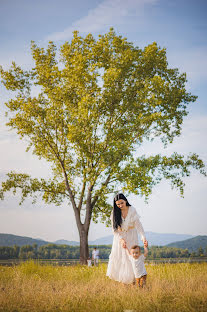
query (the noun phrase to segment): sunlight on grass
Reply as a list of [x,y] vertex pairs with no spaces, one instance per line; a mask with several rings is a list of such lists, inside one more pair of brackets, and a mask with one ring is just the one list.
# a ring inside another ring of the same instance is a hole
[[191,311],[207,312],[207,263],[195,264],[171,264],[147,265],[147,285],[145,289],[139,289],[132,285],[125,285],[112,281],[105,276],[107,264],[102,264],[97,267],[89,268],[81,265],[66,267],[56,267],[48,265],[39,265],[29,261],[18,266],[10,267],[0,267],[0,311],[4,312],[49,311],[113,311],[117,312],[128,310],[136,311],[159,312],[165,311],[170,312],[185,312]]

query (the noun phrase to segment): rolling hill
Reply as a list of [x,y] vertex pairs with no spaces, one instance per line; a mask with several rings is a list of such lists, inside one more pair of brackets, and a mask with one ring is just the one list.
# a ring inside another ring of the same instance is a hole
[[[59,240],[57,240],[54,242],[45,241],[40,239],[34,239],[30,237],[19,236],[11,234],[0,234],[0,246],[11,246],[16,245],[20,246],[25,245],[31,245],[35,243],[39,246],[40,246],[53,243],[54,244],[61,244],[75,246],[79,245],[79,241],[71,241],[63,239]],[[178,234],[162,233],[146,232],[146,236],[150,246],[154,245],[159,246],[163,246],[174,242],[181,241],[194,237],[192,235]],[[111,245],[113,240],[113,235],[109,235],[92,241],[89,241],[89,245]]]
[[54,242],[51,242],[40,239],[35,239],[30,237],[14,235],[12,234],[8,234],[0,233],[0,246],[11,246],[18,245],[16,246],[31,245],[36,244],[39,246],[50,244],[63,244],[70,245],[74,246],[79,245],[79,242],[74,241],[58,240]]
[[183,241],[182,241],[171,243],[166,246],[170,247],[174,247],[178,248],[187,249],[190,251],[188,252],[196,252],[201,246],[204,250],[204,253],[207,247],[207,236],[197,236]]
[[30,237],[21,236],[10,234],[8,234],[0,233],[0,246],[9,246],[18,245],[16,246],[31,245],[36,244],[39,246],[45,245],[51,243],[40,239],[34,239]]
[[[177,241],[181,241],[194,237],[191,235],[184,234],[164,233],[146,232],[145,234],[150,246],[154,245],[155,246],[164,246],[167,244]],[[89,242],[90,245],[107,245],[112,244],[113,239],[113,235],[108,236],[104,237]],[[141,241],[142,240],[139,240],[141,245],[143,245]]]

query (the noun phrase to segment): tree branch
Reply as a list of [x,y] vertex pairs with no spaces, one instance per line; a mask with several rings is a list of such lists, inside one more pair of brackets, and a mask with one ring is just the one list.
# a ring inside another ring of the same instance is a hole
[[143,156],[134,160],[129,163],[116,174],[117,181],[123,184],[125,189],[132,193],[139,195],[144,195],[147,199],[151,193],[153,186],[159,183],[163,178],[171,181],[172,188],[175,187],[180,190],[181,197],[183,196],[184,190],[184,183],[182,178],[190,175],[190,169],[194,168],[200,171],[200,173],[206,177],[205,166],[202,160],[195,154],[189,155],[185,160],[183,155],[175,153],[169,157],[158,155],[147,158]]
[[86,213],[84,225],[85,231],[87,231],[88,232],[90,224],[92,211],[91,198],[92,192],[94,185],[90,184],[89,188],[88,189],[88,193],[86,201]]
[[109,174],[105,181],[102,185],[100,189],[98,190],[96,195],[95,195],[91,204],[92,208],[93,208],[97,201],[104,188],[107,186],[110,180],[111,176],[111,174]]
[[30,196],[33,196],[34,200],[36,203],[37,197],[36,193],[43,193],[42,198],[47,204],[53,202],[58,205],[61,203],[64,197],[69,197],[67,193],[63,191],[65,186],[60,183],[52,181],[46,181],[43,179],[40,180],[36,179],[32,179],[29,175],[23,174],[19,174],[12,172],[7,174],[9,178],[6,181],[2,182],[2,187],[0,191],[0,199],[4,200],[4,194],[9,191],[13,189],[13,193],[16,194],[17,189],[21,189],[21,194],[22,192],[20,204],[22,204],[25,199]]
[[74,196],[70,187],[67,175],[63,162],[61,160],[61,164],[65,179],[65,182],[66,188],[69,194],[70,200],[72,204],[73,209],[75,214],[77,225],[79,229],[83,226],[82,225],[80,217],[80,212],[77,207],[76,205]]
[[80,211],[82,206],[84,194],[85,192],[86,182],[84,181],[82,188],[82,189],[79,202],[78,209]]

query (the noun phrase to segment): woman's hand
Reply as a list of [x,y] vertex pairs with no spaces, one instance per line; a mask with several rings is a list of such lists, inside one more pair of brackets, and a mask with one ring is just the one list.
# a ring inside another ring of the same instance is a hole
[[147,248],[148,246],[148,241],[146,239],[144,242],[144,247]]
[[126,242],[123,238],[119,241],[121,242],[121,246],[124,248],[126,248]]

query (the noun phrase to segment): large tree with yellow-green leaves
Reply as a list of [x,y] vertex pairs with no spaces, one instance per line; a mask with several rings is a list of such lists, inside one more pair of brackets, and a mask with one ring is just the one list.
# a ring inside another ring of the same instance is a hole
[[11,190],[15,193],[17,189],[21,190],[21,203],[26,197],[41,198],[47,203],[54,203],[58,205],[67,200],[74,213],[80,237],[80,252],[81,262],[85,263],[88,257],[88,234],[91,220],[107,221],[112,207],[107,202],[107,195],[119,189],[139,195],[149,196],[153,187],[164,178],[170,181],[173,187],[177,187],[183,195],[183,177],[188,176],[191,168],[196,168],[204,175],[204,164],[195,153],[185,157],[176,153],[168,157],[160,155],[135,157],[135,153],[144,140],[159,137],[165,145],[172,143],[174,138],[180,134],[184,116],[187,116],[187,104],[197,99],[186,91],[186,75],[168,67],[166,51],[153,43],[142,49],[136,47],[125,38],[116,35],[113,29],[104,35],[100,35],[97,40],[90,33],[84,38],[75,31],[71,42],[65,42],[56,54],[57,47],[50,41],[47,49],[40,48],[32,41],[31,50],[35,66],[29,70],[24,70],[14,63],[8,71],[0,68],[2,83],[7,89],[14,92],[13,98],[6,103],[9,115],[8,126],[16,130],[21,138],[26,138],[34,154],[50,162],[53,178],[48,180],[33,178],[26,174],[11,172],[2,184],[0,195],[4,199],[4,193]]

